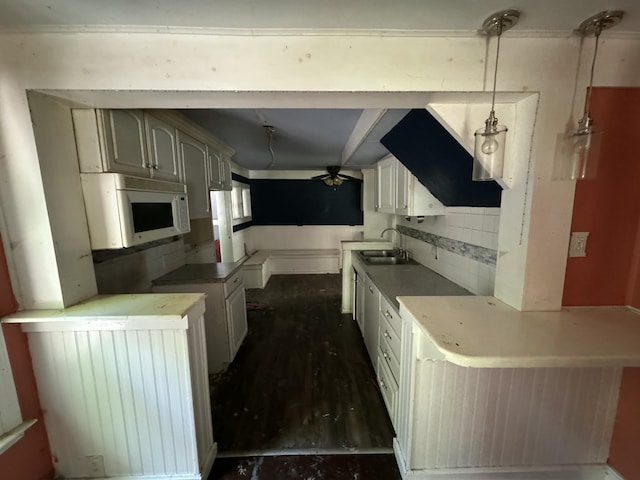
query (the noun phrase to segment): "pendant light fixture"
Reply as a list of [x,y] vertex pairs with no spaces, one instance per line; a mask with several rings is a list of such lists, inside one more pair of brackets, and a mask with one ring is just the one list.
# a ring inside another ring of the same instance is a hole
[[483,128],[478,129],[474,134],[475,138],[474,156],[472,180],[477,181],[496,180],[502,178],[503,170],[507,127],[499,124],[494,112],[497,75],[501,35],[516,24],[521,13],[516,10],[505,10],[496,13],[487,18],[482,25],[480,31],[489,36],[497,36],[496,58],[494,73],[491,110]]
[[601,32],[619,23],[623,16],[623,11],[604,11],[590,17],[581,23],[576,32],[585,37],[593,33],[595,40],[595,44],[590,73],[589,85],[585,100],[582,118],[578,122],[578,126],[576,130],[569,132],[561,142],[556,157],[554,168],[554,179],[571,180],[590,178],[595,176],[602,132],[595,128],[589,112],[595,67],[599,43],[599,39]]

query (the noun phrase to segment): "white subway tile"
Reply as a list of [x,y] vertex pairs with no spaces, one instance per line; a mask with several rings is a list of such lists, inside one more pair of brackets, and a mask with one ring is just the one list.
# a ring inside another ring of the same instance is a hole
[[483,232],[475,230],[471,232],[473,233],[471,242],[473,245],[482,246],[482,242]]
[[484,215],[473,215],[472,218],[472,228],[475,230],[482,231],[483,229],[483,225]]

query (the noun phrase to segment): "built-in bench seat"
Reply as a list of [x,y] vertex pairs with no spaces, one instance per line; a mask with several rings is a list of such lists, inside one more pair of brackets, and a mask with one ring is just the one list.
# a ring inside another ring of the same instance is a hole
[[340,249],[294,249],[292,250],[259,250],[250,255],[243,265],[243,275],[246,288],[264,288],[272,274],[307,274],[340,273]]

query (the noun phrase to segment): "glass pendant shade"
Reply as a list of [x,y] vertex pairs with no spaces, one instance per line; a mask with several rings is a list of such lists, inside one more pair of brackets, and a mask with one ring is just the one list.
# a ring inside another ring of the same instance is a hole
[[505,151],[505,144],[507,127],[499,124],[494,112],[495,102],[497,77],[501,35],[516,24],[521,14],[516,10],[505,10],[496,13],[486,19],[481,28],[482,33],[497,36],[496,57],[494,70],[491,108],[489,116],[485,121],[485,126],[474,133],[475,140],[472,176],[473,181],[501,180],[503,176]]
[[596,177],[599,156],[602,139],[602,132],[596,129],[593,125],[590,124],[566,135],[560,136],[556,147],[553,177],[554,180],[573,180],[592,179]]
[[485,181],[501,179],[503,175],[505,148],[505,144],[507,127],[503,125],[498,125],[497,121],[492,112],[491,116],[487,119],[485,127],[477,130],[474,134],[475,140],[472,179],[474,181]]

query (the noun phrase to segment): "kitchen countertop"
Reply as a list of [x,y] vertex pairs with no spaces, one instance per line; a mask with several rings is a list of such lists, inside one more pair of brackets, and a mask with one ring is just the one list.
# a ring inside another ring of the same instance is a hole
[[401,307],[400,316],[414,317],[416,323],[431,341],[433,347],[427,357],[449,361],[460,366],[484,368],[640,366],[640,313],[624,307],[575,307],[549,312],[521,312],[507,305],[494,297],[478,296],[457,297],[447,296],[419,297],[400,296],[399,300]]
[[[72,306],[60,309],[27,310],[17,312],[1,319],[3,323],[40,324],[50,323],[67,324],[69,330],[74,330],[83,325],[89,326],[93,329],[133,329],[142,324],[155,328],[163,328],[163,322],[172,328],[177,322],[186,326],[182,319],[193,306],[204,299],[206,295],[199,293],[174,293],[170,294],[142,294],[98,295]],[[204,313],[204,303],[201,307]]]
[[243,260],[233,263],[205,263],[187,264],[156,279],[151,282],[155,285],[160,285],[210,283],[223,283],[240,269],[243,263]]
[[474,295],[467,290],[432,270],[418,263],[397,265],[371,265],[364,262],[360,256],[356,255],[360,264],[365,272],[377,286],[381,293],[395,308],[399,309],[399,303],[396,297],[401,296],[443,296]]

